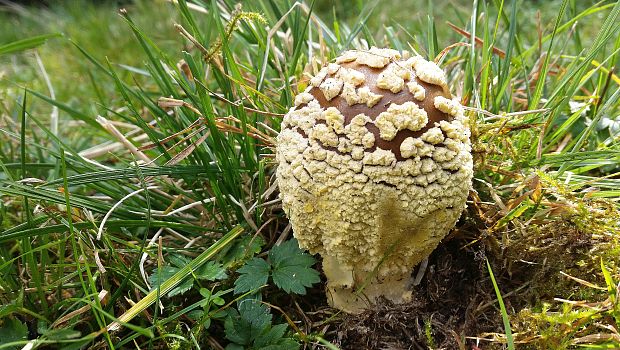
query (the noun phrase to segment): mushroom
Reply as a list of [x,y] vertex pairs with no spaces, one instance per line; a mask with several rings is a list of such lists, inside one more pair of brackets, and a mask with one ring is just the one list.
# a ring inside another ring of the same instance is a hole
[[322,256],[327,285],[328,302],[334,307],[352,313],[357,313],[376,302],[376,298],[383,297],[397,303],[407,302],[412,296],[409,283],[413,268],[430,254],[453,227],[464,209],[473,174],[468,125],[461,104],[450,96],[444,72],[437,65],[418,56],[409,57],[395,50],[374,48],[366,51],[351,50],[344,53],[313,77],[307,89],[295,97],[295,104],[283,119],[277,142],[276,155],[278,163],[277,178],[283,206],[300,246]]

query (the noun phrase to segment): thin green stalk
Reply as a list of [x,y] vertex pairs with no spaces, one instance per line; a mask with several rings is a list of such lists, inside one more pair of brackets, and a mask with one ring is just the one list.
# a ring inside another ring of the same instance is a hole
[[[66,163],[64,149],[60,148],[61,164],[61,170],[64,181],[64,192],[66,211],[66,219],[71,239],[73,258],[75,262],[77,272],[82,270],[80,259],[81,258],[77,255],[79,251],[83,257],[89,256],[84,251],[73,224],[71,200],[70,199],[70,192],[67,180]],[[94,284],[94,280],[87,262],[84,269],[88,276],[89,280],[85,281],[81,273],[77,274],[80,280],[80,284],[85,295],[94,294],[95,303],[101,308],[100,302],[97,296],[99,294],[95,285]],[[96,312],[94,308],[91,308],[93,315],[99,324],[103,325],[105,321],[100,316],[98,312]],[[114,348],[110,336],[106,333],[105,337],[108,344],[113,350]],[[78,251],[78,244],[80,248]]]
[[[36,304],[41,306],[46,316],[48,312],[48,307],[42,285],[43,284],[41,272],[44,267],[42,263],[40,267],[36,262],[34,254],[32,250],[32,245],[29,238],[24,238],[21,245],[24,252],[24,266],[29,267],[29,273],[32,277],[38,296],[38,302]],[[27,125],[26,116],[27,94],[24,90],[21,113],[21,137],[20,142],[21,174],[22,179],[28,178],[26,166],[26,131]],[[30,208],[28,195],[24,195],[23,198],[24,210],[28,226],[32,227],[32,214]]]
[[497,283],[493,274],[491,266],[488,260],[486,260],[487,267],[496,295],[499,304],[507,342],[508,350],[515,350],[514,337],[513,339],[512,331],[510,323],[510,320]]
[[528,105],[528,109],[536,109],[542,97],[543,93],[543,89],[546,84],[547,74],[549,67],[549,62],[552,55],[553,45],[559,27],[564,15],[564,12],[568,4],[568,0],[563,0],[557,16],[556,20],[551,36],[550,40],[549,45],[546,52],[544,61],[538,75],[538,80],[536,84],[534,93]]

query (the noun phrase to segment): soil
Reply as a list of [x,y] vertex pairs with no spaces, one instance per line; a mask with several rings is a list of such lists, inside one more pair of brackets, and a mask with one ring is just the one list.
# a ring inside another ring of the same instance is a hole
[[[396,305],[386,300],[380,301],[371,309],[357,315],[349,315],[329,307],[325,301],[324,283],[315,285],[305,296],[292,298],[287,294],[275,296],[285,306],[283,311],[296,320],[301,331],[306,334],[318,334],[343,350],[388,349],[432,349],[485,350],[502,349],[506,346],[500,341],[490,341],[495,335],[504,335],[502,317],[487,266],[487,258],[490,263],[509,314],[514,316],[523,310],[555,297],[569,297],[578,291],[579,284],[561,275],[560,271],[577,276],[595,276],[589,269],[596,264],[582,264],[589,261],[597,250],[602,250],[609,243],[605,237],[594,240],[569,220],[560,219],[548,224],[530,226],[521,230],[509,230],[491,235],[479,229],[486,226],[469,216],[460,221],[459,225],[429,257],[428,266],[421,283],[413,289],[413,300],[409,303]],[[513,332],[525,334],[531,331],[529,323]],[[305,349],[323,348],[306,343]],[[537,350],[537,344],[522,345]],[[323,271],[319,263],[316,270]]]
[[501,317],[493,302],[495,297],[486,266],[484,244],[478,243],[464,247],[467,242],[461,239],[452,239],[436,249],[430,257],[428,267],[422,283],[413,289],[414,298],[410,303],[395,305],[385,299],[373,309],[358,315],[346,315],[338,327],[333,342],[343,349],[475,349],[491,348],[482,346],[475,340],[466,338],[489,332],[501,332]]

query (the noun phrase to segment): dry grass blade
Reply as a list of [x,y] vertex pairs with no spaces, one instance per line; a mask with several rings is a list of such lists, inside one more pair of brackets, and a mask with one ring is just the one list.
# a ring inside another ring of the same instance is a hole
[[[462,35],[466,38],[471,38],[471,33],[463,29],[462,29],[448,21],[448,22],[445,23],[456,32]],[[502,50],[493,46],[492,48],[493,52],[501,58],[505,58],[506,53]],[[484,41],[478,37],[476,35],[475,40],[477,46],[484,46]]]

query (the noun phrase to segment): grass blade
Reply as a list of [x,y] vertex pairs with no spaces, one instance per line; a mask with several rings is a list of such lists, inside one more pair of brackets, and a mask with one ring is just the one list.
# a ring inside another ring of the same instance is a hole
[[486,260],[488,270],[498,301],[500,308],[501,313],[504,326],[505,336],[506,334],[507,345],[509,350],[515,350],[515,346],[511,327],[510,322],[506,308],[497,283],[493,274],[491,266],[488,260]]
[[164,282],[156,289],[149,293],[116,320],[103,329],[98,332],[100,334],[106,331],[111,331],[120,328],[120,326],[130,321],[136,316],[158,300],[158,296],[164,296],[173,289],[185,278],[190,275],[211,258],[230,243],[244,231],[240,226],[237,226],[184,267]]
[[63,36],[59,33],[52,33],[50,34],[45,34],[24,39],[16,41],[0,46],[0,56],[4,55],[18,52],[34,48],[43,44],[49,39]]

